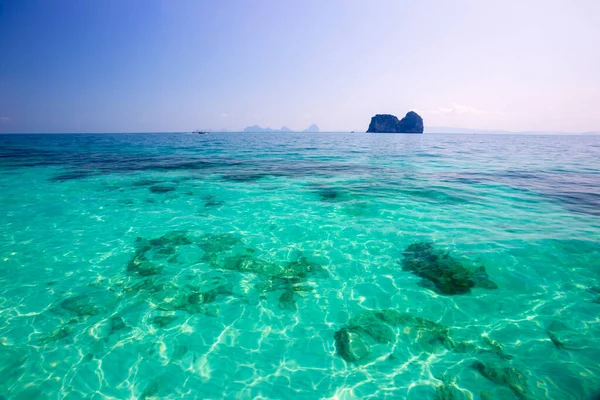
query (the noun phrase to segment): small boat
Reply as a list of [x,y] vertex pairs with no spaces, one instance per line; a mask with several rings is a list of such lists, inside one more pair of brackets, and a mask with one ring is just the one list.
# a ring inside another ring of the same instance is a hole
[[209,134],[209,132],[208,131],[204,131],[196,130],[191,133],[196,134]]

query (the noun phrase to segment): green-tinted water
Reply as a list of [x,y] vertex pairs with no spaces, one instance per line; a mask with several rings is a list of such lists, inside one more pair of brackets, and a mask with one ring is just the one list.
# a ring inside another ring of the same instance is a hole
[[0,136],[0,398],[234,398],[587,399],[600,390],[600,137],[318,134],[217,134],[205,136],[173,135],[92,135]]

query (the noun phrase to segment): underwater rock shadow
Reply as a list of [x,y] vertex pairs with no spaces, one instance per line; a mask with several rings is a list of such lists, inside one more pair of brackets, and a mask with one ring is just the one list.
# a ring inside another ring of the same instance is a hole
[[590,173],[507,170],[492,172],[467,172],[439,173],[433,176],[434,179],[450,182],[455,182],[471,184],[503,184],[530,194],[539,195],[560,204],[566,209],[575,213],[600,216],[600,185],[596,174]]
[[489,289],[497,289],[498,287],[494,282],[490,280],[484,266],[481,266],[475,269],[471,269],[464,266],[446,251],[435,248],[433,242],[418,242],[410,245],[403,253],[404,258],[401,262],[403,271],[411,272],[424,280],[423,285],[441,294],[448,295],[468,294],[474,286]]
[[262,280],[254,288],[260,293],[282,291],[279,300],[279,308],[287,310],[297,310],[296,300],[299,293],[312,291],[311,287],[306,284],[308,279],[329,277],[329,272],[319,264],[311,261],[299,250],[293,260],[282,263],[275,263],[262,260],[256,256],[254,249],[246,247],[239,237],[228,233],[204,235],[197,244],[204,252],[203,261],[218,270],[232,271],[239,273],[249,273],[254,274]]
[[524,374],[512,367],[508,367],[496,366],[489,363],[484,363],[480,361],[474,361],[472,367],[484,377],[497,385],[506,387],[511,390],[518,399],[531,399],[527,394],[528,390],[527,380]]
[[[209,306],[219,298],[234,297],[246,302],[244,294],[236,295],[230,278],[239,274],[239,279],[243,279],[243,274],[254,274],[258,279],[253,287],[258,298],[266,298],[265,293],[280,292],[277,305],[284,310],[297,310],[298,295],[314,290],[307,280],[315,278],[325,278],[329,276],[327,269],[310,260],[299,251],[291,262],[275,263],[262,260],[255,255],[255,250],[246,246],[238,235],[228,233],[206,234],[198,238],[188,238],[186,231],[173,231],[155,239],[146,239],[138,237],[135,244],[135,251],[125,269],[130,281],[121,289],[125,296],[141,296],[140,300],[148,299],[156,311],[163,312],[185,311],[190,314],[200,313],[213,316],[219,312],[216,306]],[[169,280],[163,273],[166,266],[177,262],[177,256],[182,246],[199,246],[203,253],[199,260],[210,268],[201,273],[203,282],[196,284],[190,283],[176,284]],[[174,322],[173,316],[162,314],[151,319],[150,323],[158,327],[165,327]],[[216,279],[207,280],[206,276],[211,270],[220,275]],[[232,277],[224,279],[220,276],[225,273],[234,273]]]
[[[38,335],[37,340],[40,345],[44,345],[63,340],[70,342],[72,341],[71,335],[81,332],[89,328],[89,322],[98,320],[105,314],[109,313],[117,307],[119,300],[116,294],[110,290],[93,290],[86,293],[75,294],[58,300],[50,306],[49,311],[56,316],[60,317],[62,321],[53,331]],[[113,316],[107,320],[109,324],[109,328],[105,327],[104,332],[111,334],[122,328],[118,321],[122,321],[121,317]],[[99,325],[102,321],[93,323],[93,327]]]
[[[208,315],[215,315],[219,312],[215,307],[211,308],[207,306],[221,296],[229,296],[234,293],[229,284],[224,283],[222,277],[203,277],[199,284],[189,283],[177,284],[167,277],[162,276],[164,268],[169,264],[177,263],[177,256],[181,247],[195,244],[187,235],[186,231],[173,231],[155,239],[145,239],[138,237],[135,244],[136,251],[127,265],[126,273],[131,279],[123,289],[123,293],[128,296],[135,295],[150,300],[156,310],[165,312],[184,311],[190,314],[201,313]],[[162,328],[175,321],[168,316],[158,316],[152,319],[151,323]]]
[[[394,328],[404,327],[416,330],[416,337],[411,337],[410,341],[416,340],[422,351],[429,352],[435,351],[436,347],[440,346],[456,353],[483,354],[492,354],[503,360],[511,360],[512,356],[505,353],[501,345],[485,335],[481,335],[481,340],[485,347],[481,347],[470,341],[457,341],[450,336],[450,328],[441,324],[419,317],[392,309],[379,310],[366,311],[352,318],[338,331],[334,335],[337,354],[348,362],[361,363],[368,360],[371,353],[369,341],[375,344],[389,344],[397,347],[398,340],[402,340],[403,335],[398,336]],[[408,334],[405,329],[402,334]]]
[[176,190],[176,186],[172,185],[159,184],[157,185],[151,186],[147,189],[152,193],[157,194],[162,194],[172,192]]
[[189,245],[193,243],[187,238],[187,233],[184,231],[172,231],[156,239],[147,240],[140,237],[136,238],[135,246],[136,250],[132,258],[129,262],[126,270],[128,275],[136,275],[144,277],[160,274],[164,267],[164,262],[173,263],[177,262],[177,253],[180,246]]
[[352,200],[352,198],[347,190],[334,186],[323,184],[312,184],[307,186],[312,195],[319,199],[320,201],[328,203],[337,203]]
[[204,196],[203,195],[204,207],[219,207],[225,204],[225,202],[221,200],[219,200],[213,195],[209,194]]

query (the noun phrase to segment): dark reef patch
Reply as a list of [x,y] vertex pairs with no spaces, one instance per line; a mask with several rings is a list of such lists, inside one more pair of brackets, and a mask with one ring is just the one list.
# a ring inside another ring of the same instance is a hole
[[96,305],[93,298],[87,295],[78,295],[66,299],[59,303],[60,309],[64,310],[71,314],[75,315],[79,317],[83,317],[94,316],[98,314],[102,311],[100,307]]
[[204,207],[219,207],[225,204],[225,202],[217,199],[214,195],[206,195],[204,196],[203,197],[204,203]]
[[466,294],[471,292],[471,288],[476,286],[488,289],[494,289],[498,286],[489,279],[488,275],[483,265],[476,269],[471,269],[464,266],[446,251],[435,248],[433,243],[427,242],[420,242],[412,244],[403,252],[402,269],[410,272],[424,279],[426,285],[431,285],[432,289],[441,294],[448,295]]
[[295,297],[295,293],[293,289],[291,288],[286,288],[279,298],[279,306],[281,309],[285,309],[295,311],[297,310],[297,305]]
[[164,328],[166,327],[178,319],[178,317],[176,316],[156,316],[151,319],[151,324],[156,327],[160,328]]
[[122,317],[118,316],[113,316],[108,319],[109,328],[109,334],[111,335],[117,332],[130,329],[128,325],[126,325],[126,324]]
[[212,265],[218,264],[219,255],[223,253],[229,253],[234,247],[238,247],[243,244],[241,238],[237,235],[230,233],[219,233],[215,234],[204,234],[196,243],[204,252],[202,260],[209,263],[214,264]]
[[96,175],[95,171],[79,170],[72,170],[74,171],[64,173],[57,175],[53,176],[49,181],[58,182],[66,182],[66,181],[82,179],[90,177]]
[[[370,351],[364,351],[362,347],[367,347],[365,337],[372,339],[375,343],[386,344],[393,343],[398,339],[393,328],[403,326],[413,328],[418,332],[417,340],[428,349],[432,346],[439,343],[450,350],[454,350],[456,346],[449,336],[449,328],[445,326],[423,318],[389,309],[378,311],[366,311],[349,320],[347,324],[334,335],[336,342],[336,349],[341,357],[350,362],[359,361],[367,357]],[[356,357],[355,351],[349,351],[356,345],[362,357]]]
[[164,193],[168,193],[176,190],[176,187],[172,185],[166,185],[160,184],[162,185],[157,185],[151,186],[148,188],[151,193],[160,194]]
[[592,301],[595,303],[600,304],[600,286],[596,286],[586,290],[590,293],[594,295],[595,295],[595,297]]
[[131,331],[131,327],[127,325],[122,317],[117,315],[114,315],[100,322],[94,327],[95,335],[101,339],[108,340],[111,336],[125,332]]
[[240,172],[236,173],[230,173],[221,175],[222,180],[233,182],[252,183],[270,176],[270,174],[260,173],[249,173]]
[[458,204],[456,205],[467,203],[470,201],[464,194],[460,195],[452,192],[454,192],[453,190],[440,188],[436,189],[415,187],[399,189],[399,192],[410,197],[415,197],[428,202],[438,204]]
[[308,259],[302,252],[298,251],[293,260],[283,263],[276,263],[264,261],[257,257],[254,249],[245,246],[241,239],[236,235],[228,233],[204,235],[197,243],[204,252],[202,260],[217,270],[223,270],[241,273],[249,273],[257,275],[260,279],[255,288],[261,293],[281,291],[279,298],[279,308],[287,310],[296,310],[299,293],[308,292],[313,289],[306,284],[307,280],[315,278],[319,279],[329,277],[328,271],[320,265]]
[[[489,349],[479,347],[473,341],[459,341],[452,338],[450,334],[450,328],[441,324],[420,317],[390,309],[366,311],[350,319],[334,336],[338,355],[350,362],[357,362],[367,358],[370,353],[370,343],[398,346],[399,341],[418,344],[420,351],[432,352],[441,347],[456,353],[481,354],[493,354],[504,360],[513,358],[505,354],[500,344],[482,335],[483,342]],[[405,328],[398,333],[395,328]],[[411,336],[405,338],[406,334]]]
[[572,212],[600,216],[600,181],[596,173],[591,173],[556,171],[547,171],[503,170],[491,172],[465,172],[441,173],[434,175],[432,179],[469,184],[504,184],[531,194],[541,195],[550,200],[560,203],[563,207]]
[[164,235],[159,238],[149,240],[138,237],[135,244],[136,251],[127,266],[127,273],[130,275],[138,275],[144,277],[160,274],[164,267],[164,262],[172,263],[176,262],[176,258],[177,252],[180,246],[188,245],[193,243],[187,237],[185,231],[174,231]]
[[370,349],[364,342],[360,334],[351,330],[352,329],[343,328],[334,333],[334,338],[338,355],[348,362],[358,362],[367,359],[370,355]]
[[495,384],[509,388],[518,399],[527,399],[526,394],[528,387],[526,377],[521,372],[514,368],[510,367],[500,367],[478,361],[475,361],[471,366],[483,376]]
[[[166,312],[184,311],[190,314],[203,314],[212,316],[218,314],[218,309],[214,306],[208,306],[222,297],[234,295],[229,285],[218,280],[208,280],[200,284],[187,284],[181,285],[160,279],[159,277],[150,277],[140,281],[128,283],[122,290],[125,295],[134,295],[149,301],[156,310]],[[151,323],[156,326],[162,327],[161,324],[169,322],[171,316],[158,316],[151,319]]]
[[313,184],[309,185],[309,189],[320,201],[324,202],[335,203],[350,200],[351,196],[347,190],[337,187],[324,184]]
[[38,343],[41,345],[44,345],[56,342],[65,339],[69,338],[72,333],[72,329],[66,325],[62,325],[56,329],[46,334],[41,335],[38,339]]
[[339,199],[341,195],[339,191],[332,188],[323,188],[318,191],[319,198],[323,201],[335,201]]
[[131,186],[138,187],[147,187],[165,183],[165,181],[164,180],[154,179],[141,179],[134,181]]
[[442,384],[436,387],[434,394],[434,400],[470,400],[473,398],[462,391],[456,386],[455,379],[450,379],[445,375],[441,377]]

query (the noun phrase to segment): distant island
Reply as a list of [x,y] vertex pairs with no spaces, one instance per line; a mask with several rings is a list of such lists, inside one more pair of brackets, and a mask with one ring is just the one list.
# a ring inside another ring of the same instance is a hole
[[320,132],[320,131],[319,127],[315,124],[313,124],[304,130],[303,131],[303,132],[312,133],[316,133]]
[[[269,127],[263,128],[258,125],[252,125],[254,126],[249,126],[244,129],[243,132],[252,133],[279,133],[283,132],[288,133],[293,131],[285,126],[280,129],[273,129]],[[319,128],[317,125],[313,124],[301,132],[309,132],[314,133],[319,132]]]
[[410,111],[400,121],[395,115],[385,114],[378,114],[372,117],[367,133],[401,133],[422,134],[424,129],[423,119],[416,112]]

